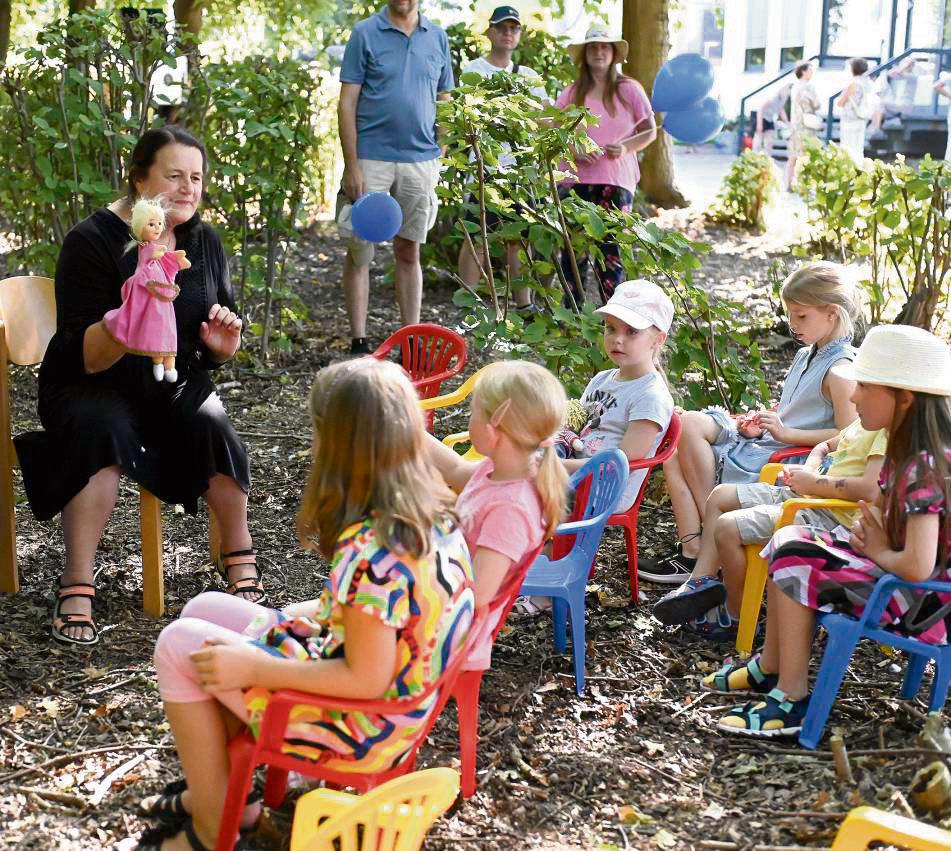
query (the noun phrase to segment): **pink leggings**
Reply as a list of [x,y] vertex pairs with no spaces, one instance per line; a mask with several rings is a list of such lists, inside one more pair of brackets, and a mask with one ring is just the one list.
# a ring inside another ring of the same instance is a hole
[[163,701],[171,703],[196,703],[216,699],[244,721],[248,718],[241,690],[232,690],[211,695],[202,690],[189,654],[200,649],[208,639],[215,639],[228,644],[243,643],[246,639],[243,631],[255,617],[264,614],[268,619],[262,630],[278,623],[278,612],[232,595],[218,592],[208,592],[199,595],[187,603],[178,619],[163,629],[156,644],[154,655],[160,693]]

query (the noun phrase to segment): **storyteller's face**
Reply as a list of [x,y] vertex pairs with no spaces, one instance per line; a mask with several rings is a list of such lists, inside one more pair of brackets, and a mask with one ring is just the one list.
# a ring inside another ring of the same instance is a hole
[[828,337],[834,331],[839,316],[833,306],[823,305],[818,306],[789,302],[786,305],[788,323],[792,334],[797,341],[804,345],[812,345]]
[[136,182],[136,190],[140,196],[153,197],[161,196],[168,208],[167,214],[168,226],[172,228],[187,221],[194,215],[200,203],[203,187],[203,162],[201,152],[197,148],[177,143],[170,143],[159,149],[145,178]]
[[586,45],[585,50],[585,61],[591,71],[607,71],[614,62],[614,47],[612,43],[593,42]]

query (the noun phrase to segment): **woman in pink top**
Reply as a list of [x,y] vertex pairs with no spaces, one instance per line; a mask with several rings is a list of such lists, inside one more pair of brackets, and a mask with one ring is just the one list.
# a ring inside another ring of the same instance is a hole
[[[605,31],[596,28],[588,31],[583,42],[569,45],[567,49],[577,65],[577,80],[559,94],[556,105],[562,107],[572,104],[586,107],[598,118],[597,123],[588,127],[588,134],[600,149],[592,152],[578,152],[575,156],[575,179],[566,181],[561,188],[562,197],[573,191],[582,199],[608,209],[631,210],[639,175],[637,152],[647,147],[657,137],[653,113],[648,97],[640,84],[618,72],[616,66],[627,58],[628,45],[624,40],[611,38]],[[607,301],[622,278],[623,272],[618,245],[608,242],[600,246],[604,259],[596,268],[602,304]],[[566,279],[572,286],[576,300],[581,301],[581,284],[575,280],[566,251],[562,256],[562,266]],[[587,258],[578,257],[578,270],[583,280],[587,267]]]

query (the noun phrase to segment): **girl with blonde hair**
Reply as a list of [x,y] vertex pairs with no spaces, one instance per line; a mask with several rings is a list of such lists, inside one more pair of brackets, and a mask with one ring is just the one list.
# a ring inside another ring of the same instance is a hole
[[[469,428],[471,444],[486,460],[469,463],[430,436],[430,457],[449,485],[460,494],[455,506],[473,561],[475,605],[489,605],[504,584],[509,571],[551,536],[565,513],[567,474],[554,449],[553,435],[562,424],[566,402],[565,392],[556,378],[542,366],[525,361],[506,361],[493,364],[481,374],[473,390]],[[487,624],[470,655],[466,666],[473,668],[488,667],[493,624]]]
[[[320,597],[276,611],[224,594],[204,593],[187,604],[180,618],[162,631],[154,653],[159,686],[186,778],[164,795],[142,802],[146,814],[180,820],[170,832],[183,831],[192,848],[214,848],[228,784],[228,738],[245,723],[256,733],[272,690],[291,689],[349,699],[413,697],[426,689],[467,645],[474,611],[471,566],[464,538],[451,512],[452,496],[429,464],[424,441],[425,430],[416,395],[405,373],[397,365],[366,358],[333,365],[318,373],[309,403],[314,427],[314,460],[296,523],[302,545],[317,548],[330,562],[330,573]],[[295,709],[285,735],[285,752],[343,771],[375,772],[398,763],[439,699],[436,693],[405,715],[333,712],[303,705]],[[245,825],[257,817],[255,806],[245,813]]]

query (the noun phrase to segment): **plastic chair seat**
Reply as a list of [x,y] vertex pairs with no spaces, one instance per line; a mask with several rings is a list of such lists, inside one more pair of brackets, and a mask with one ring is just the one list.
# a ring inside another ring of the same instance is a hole
[[850,811],[840,827],[832,846],[832,851],[863,851],[873,842],[909,848],[915,851],[946,851],[951,848],[951,832],[893,813],[887,812],[868,806],[860,806]]

